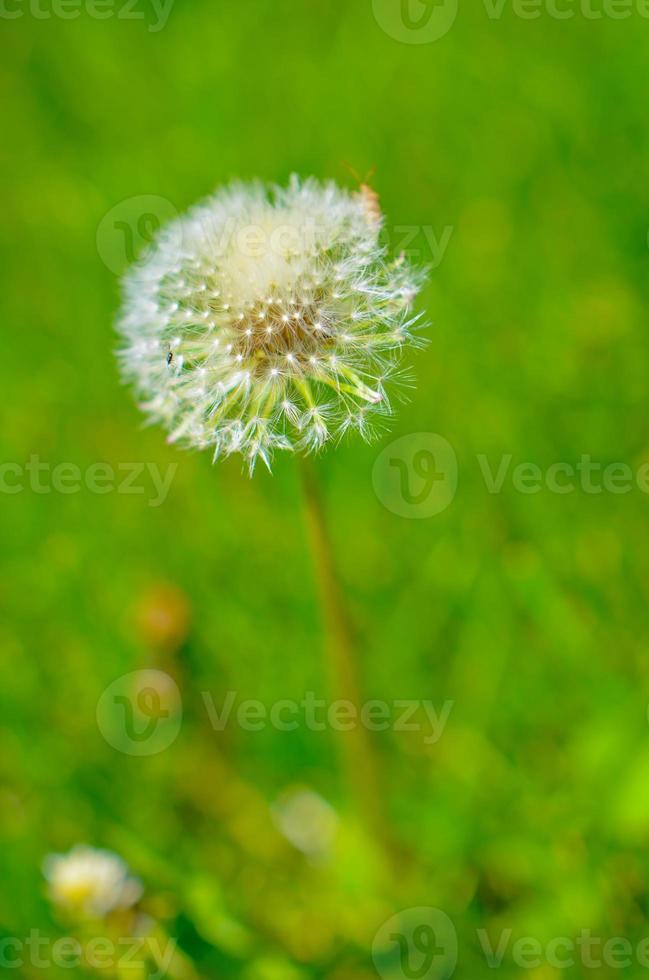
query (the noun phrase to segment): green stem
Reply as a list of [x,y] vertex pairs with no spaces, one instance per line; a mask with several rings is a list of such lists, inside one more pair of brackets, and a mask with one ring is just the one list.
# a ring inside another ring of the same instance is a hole
[[325,631],[325,645],[331,690],[334,698],[350,702],[355,706],[355,723],[351,731],[338,732],[338,739],[347,781],[361,817],[379,848],[389,859],[391,846],[384,819],[382,803],[385,798],[380,786],[380,770],[368,732],[361,722],[362,700],[356,647],[344,596],[336,570],[331,541],[315,466],[309,458],[299,457],[302,494]]

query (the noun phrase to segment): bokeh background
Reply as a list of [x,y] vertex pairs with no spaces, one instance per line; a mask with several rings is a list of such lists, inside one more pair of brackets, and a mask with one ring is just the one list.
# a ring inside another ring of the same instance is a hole
[[[634,485],[627,493],[521,493],[507,477],[500,493],[489,493],[478,461],[574,465],[584,456],[637,469],[649,461],[647,425],[649,158],[646,81],[649,23],[633,6],[627,20],[588,17],[523,19],[506,4],[500,18],[463,1],[450,30],[431,43],[415,43],[411,29],[387,31],[378,1],[176,0],[161,31],[146,0],[138,0],[144,19],[36,17],[33,8],[2,22],[3,137],[0,155],[2,193],[2,461],[23,466],[34,453],[48,466],[139,463],[178,467],[164,505],[149,507],[150,496],[118,493],[3,492],[0,653],[0,931],[6,937],[70,934],[45,895],[41,860],[80,841],[118,851],[146,885],[146,912],[176,938],[198,977],[279,980],[377,977],[370,947],[383,922],[402,909],[433,906],[451,917],[460,941],[457,977],[491,976],[476,930],[547,941],[563,936],[625,937],[634,947],[649,934],[649,675],[647,495]],[[427,745],[419,733],[388,731],[371,736],[381,773],[380,800],[398,857],[387,865],[369,839],[332,732],[212,729],[201,692],[220,706],[228,691],[272,705],[281,698],[332,697],[295,464],[289,457],[250,481],[236,460],[221,464],[167,447],[162,431],[144,428],[130,394],[119,385],[114,359],[118,274],[156,223],[138,199],[155,196],[179,212],[234,176],[284,182],[292,171],[355,185],[344,160],[363,176],[373,167],[394,248],[404,226],[414,226],[416,259],[435,266],[422,301],[429,314],[428,348],[410,358],[418,381],[392,432],[372,447],[352,441],[318,460],[338,565],[353,618],[366,698],[454,701],[442,738]],[[142,758],[111,746],[96,723],[97,702],[114,680],[147,667],[162,670],[178,683],[184,707],[178,738],[165,751]],[[374,463],[392,439],[423,432],[440,434],[456,453],[460,481],[452,505],[429,519],[405,519],[378,499]],[[589,967],[517,966],[509,946],[496,976],[592,976]],[[387,955],[379,964],[387,978],[419,975]],[[440,261],[432,256],[425,231],[452,236]],[[638,963],[626,970],[603,965],[597,976],[642,976]],[[447,977],[433,962],[426,977]]]

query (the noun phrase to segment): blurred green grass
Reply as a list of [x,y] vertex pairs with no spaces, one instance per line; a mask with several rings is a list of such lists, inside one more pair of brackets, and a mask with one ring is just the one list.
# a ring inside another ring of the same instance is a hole
[[[490,974],[474,938],[477,927],[546,939],[587,929],[636,942],[647,934],[649,805],[647,496],[616,495],[487,493],[475,456],[505,454],[546,467],[557,461],[646,462],[648,164],[645,82],[649,21],[488,19],[481,5],[462,9],[448,36],[431,45],[398,44],[378,27],[368,3],[177,0],[166,28],[154,35],[139,21],[22,19],[4,22],[0,76],[4,98],[2,265],[3,385],[2,460],[22,462],[35,452],[45,461],[179,464],[169,499],[156,510],[139,496],[2,495],[0,837],[4,868],[0,929],[13,937],[57,929],[44,899],[40,867],[44,853],[82,840],[119,850],[163,904],[176,934],[205,977],[372,977],[369,949],[375,931],[398,907],[433,905],[449,913],[460,933],[460,975],[475,979]],[[161,195],[180,211],[232,176],[284,181],[292,171],[350,182],[345,159],[362,174],[373,165],[389,227],[412,224],[454,234],[423,300],[432,320],[429,348],[411,359],[419,382],[393,436],[429,430],[448,438],[458,457],[461,483],[452,507],[429,521],[406,521],[384,510],[372,490],[372,465],[382,447],[347,443],[321,461],[339,561],[362,641],[367,697],[452,699],[456,704],[444,737],[433,747],[397,731],[376,735],[395,833],[417,857],[397,896],[384,887],[349,806],[332,741],[326,734],[208,730],[198,691],[232,691],[268,702],[328,691],[321,653],[321,633],[292,460],[249,482],[236,462],[210,467],[209,458],[177,453],[155,429],[143,429],[130,395],[119,386],[113,356],[118,281],[97,255],[96,230],[109,209],[134,195]],[[152,664],[153,654],[132,624],[142,596],[158,581],[177,585],[192,606],[190,635],[175,660],[187,713],[179,740],[167,752],[147,760],[120,756],[102,740],[95,721],[96,700],[114,677]],[[267,807],[287,786],[309,784],[336,806],[344,825],[340,860],[314,869],[276,834]],[[231,919],[248,930],[243,946],[223,938]],[[503,978],[521,974],[506,960]]]

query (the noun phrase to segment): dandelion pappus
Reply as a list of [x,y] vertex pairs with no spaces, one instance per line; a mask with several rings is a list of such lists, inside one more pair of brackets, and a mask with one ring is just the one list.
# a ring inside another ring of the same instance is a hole
[[[118,320],[120,368],[148,417],[167,428],[170,442],[210,451],[215,459],[241,454],[251,474],[260,461],[270,468],[275,452],[314,453],[352,430],[365,440],[395,412],[392,399],[401,397],[402,380],[394,368],[409,343],[415,345],[420,316],[411,312],[408,300],[419,292],[425,274],[406,261],[394,269],[378,228],[370,222],[356,182],[343,189],[332,182],[294,176],[285,187],[253,183],[227,185],[157,236],[152,246],[126,275],[123,306]],[[266,245],[253,255],[240,248],[215,248],[222,235],[233,242],[253,226],[267,229]],[[272,243],[287,227],[313,229],[317,237],[298,236],[296,263]]]

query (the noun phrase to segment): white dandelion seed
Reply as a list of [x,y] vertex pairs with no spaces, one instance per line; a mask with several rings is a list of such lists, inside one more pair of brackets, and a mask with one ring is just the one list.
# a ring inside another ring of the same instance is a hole
[[[391,263],[380,240],[380,223],[369,213],[363,196],[335,186],[293,177],[287,188],[269,188],[259,183],[229,185],[162,230],[148,252],[125,277],[123,308],[117,325],[122,341],[119,352],[123,378],[134,386],[147,416],[169,428],[171,442],[213,450],[214,458],[241,452],[252,471],[259,457],[269,466],[275,449],[315,452],[350,428],[350,416],[364,421],[355,427],[365,439],[372,437],[371,418],[391,416],[393,409],[383,379],[391,376],[405,344],[417,344],[414,332],[422,323],[409,309],[423,282],[424,272],[413,269],[403,258]],[[257,247],[245,249],[253,231]]]
[[117,855],[109,851],[96,849],[83,845],[77,845],[69,853],[62,855],[50,855],[45,859],[43,870],[49,886],[49,897],[53,903],[68,912],[86,918],[102,918],[112,912],[131,908],[141,898],[143,891],[141,882],[130,875],[126,863]]

